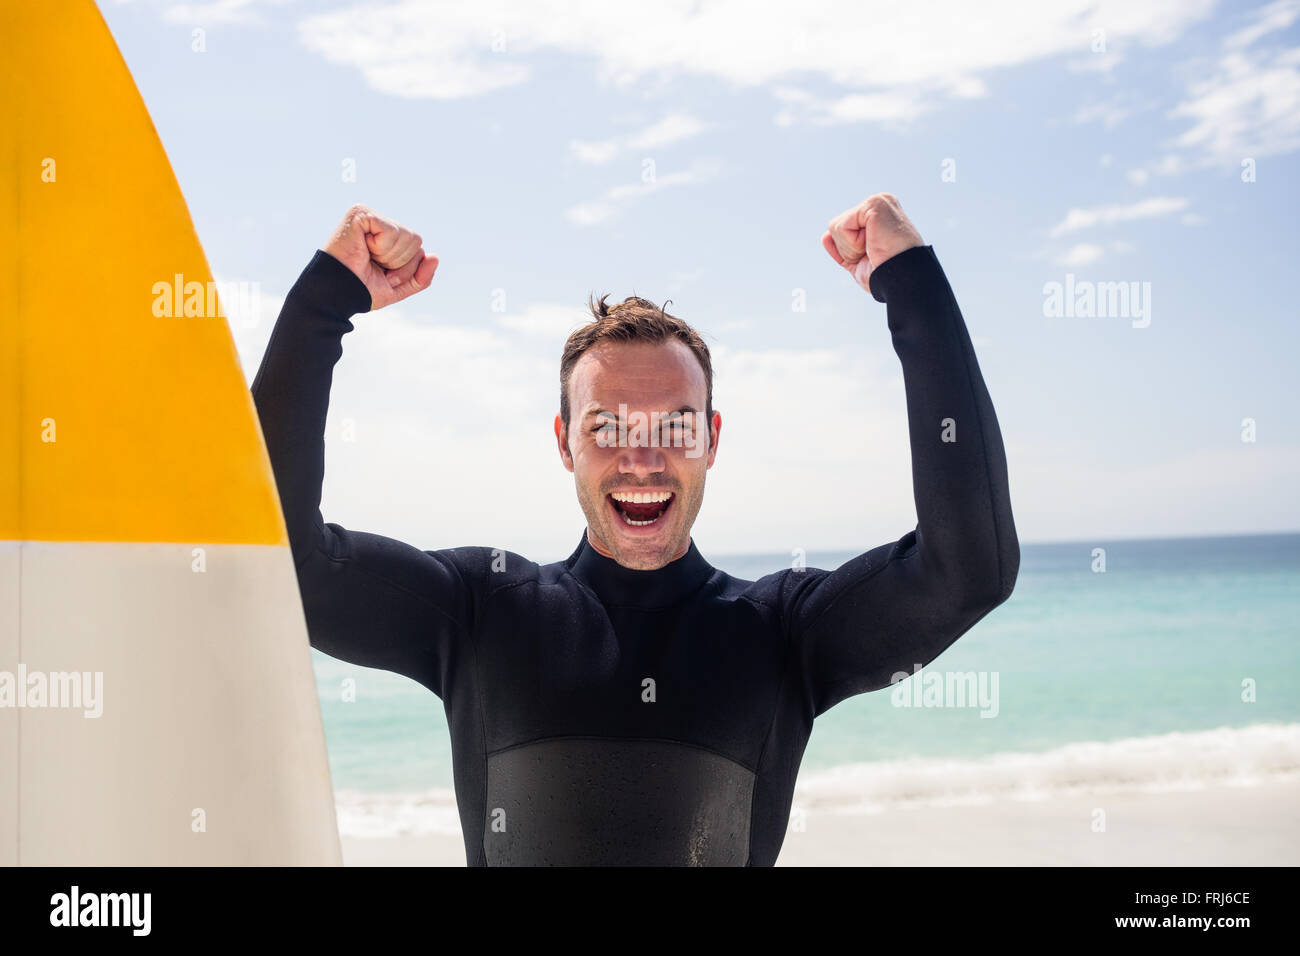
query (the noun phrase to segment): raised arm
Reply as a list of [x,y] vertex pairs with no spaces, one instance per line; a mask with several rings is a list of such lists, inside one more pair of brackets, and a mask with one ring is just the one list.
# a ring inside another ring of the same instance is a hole
[[429,286],[438,260],[424,254],[419,236],[361,206],[352,208],[323,250],[318,250],[287,295],[251,388],[277,484],[292,549],[312,647],[352,663],[394,671],[415,679],[442,696],[442,675],[458,638],[470,625],[470,594],[452,552],[424,552],[397,540],[324,523],[319,507],[324,473],[324,434],[333,369],[342,354],[341,336],[354,329],[350,316],[395,302]]
[[927,664],[1011,594],[1018,573],[1019,548],[1010,505],[1005,454],[997,420],[954,294],[931,246],[925,245],[893,196],[880,193],[834,220],[823,240],[828,252],[878,301],[887,303],[888,327],[904,372],[917,526],[897,541],[875,548],[829,573],[789,574],[785,602],[792,635],[800,648],[810,708],[815,716],[849,696],[886,687],[896,675]]

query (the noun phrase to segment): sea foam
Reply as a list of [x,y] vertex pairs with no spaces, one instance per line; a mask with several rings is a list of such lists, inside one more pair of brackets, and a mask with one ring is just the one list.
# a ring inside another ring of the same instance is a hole
[[1079,793],[1158,792],[1201,789],[1217,785],[1251,786],[1300,776],[1300,724],[1261,724],[1244,727],[1073,743],[1036,753],[1003,752],[976,758],[914,758],[845,765],[800,775],[794,801],[796,806],[852,812],[876,812],[896,806],[945,806],[979,804],[1001,799],[1034,800]]

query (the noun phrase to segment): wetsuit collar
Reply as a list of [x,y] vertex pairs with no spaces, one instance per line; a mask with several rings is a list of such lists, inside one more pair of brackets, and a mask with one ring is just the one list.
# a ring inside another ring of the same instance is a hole
[[566,562],[572,574],[593,590],[606,606],[664,607],[683,599],[701,587],[713,574],[715,569],[703,558],[692,539],[686,554],[659,569],[647,571],[626,568],[611,558],[605,557],[590,546],[585,530],[577,548]]

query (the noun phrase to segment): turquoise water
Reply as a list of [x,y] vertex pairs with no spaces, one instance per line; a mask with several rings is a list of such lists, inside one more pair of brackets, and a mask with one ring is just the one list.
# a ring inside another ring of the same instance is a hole
[[[982,718],[978,707],[896,707],[888,690],[845,700],[817,720],[803,764],[805,772],[846,764],[916,758],[968,758],[1009,751],[1041,752],[1067,744],[1300,720],[1300,534],[1024,545],[1020,576],[1013,597],[955,643],[928,670],[997,673],[997,717]],[[348,665],[313,651],[334,784],[340,791],[415,792],[452,786],[450,746],[441,702],[418,684],[400,676]],[[790,565],[789,555],[707,556],[714,565],[749,580]],[[832,568],[853,555],[828,552],[806,556],[809,566]],[[356,701],[341,701],[341,687],[348,678],[356,681]],[[1094,573],[1092,550],[1106,550],[1106,572]],[[1246,679],[1255,682],[1255,703],[1241,700]]]

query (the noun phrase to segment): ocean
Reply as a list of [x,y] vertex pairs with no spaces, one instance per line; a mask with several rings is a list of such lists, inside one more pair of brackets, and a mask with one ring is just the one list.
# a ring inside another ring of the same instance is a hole
[[[922,672],[891,688],[845,700],[816,720],[801,769],[794,807],[870,812],[901,803],[970,803],[1005,797],[1030,800],[1076,789],[1178,789],[1222,783],[1244,786],[1300,774],[1300,534],[1023,545],[1016,592]],[[351,837],[459,831],[452,788],[450,743],[441,701],[410,679],[337,661],[312,650],[342,833]],[[791,566],[789,555],[706,556],[714,566],[749,580]],[[833,568],[854,555],[849,552],[808,553],[809,567]]]

